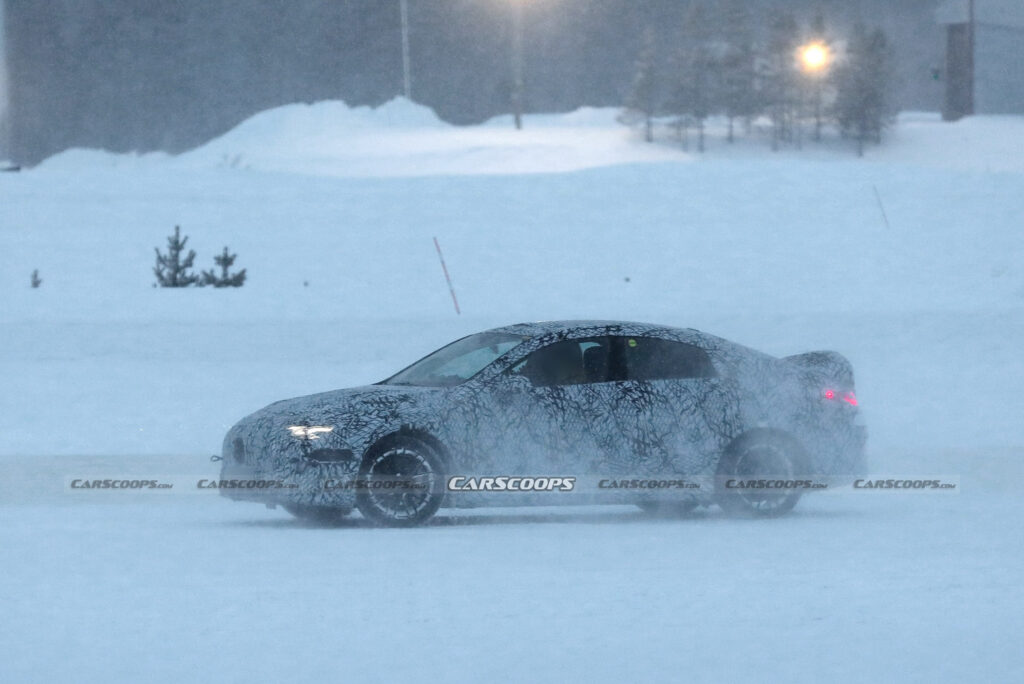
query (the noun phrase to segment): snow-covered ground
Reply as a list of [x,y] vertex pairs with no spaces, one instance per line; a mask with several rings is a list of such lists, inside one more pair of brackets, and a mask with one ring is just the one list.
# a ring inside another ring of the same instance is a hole
[[[926,114],[905,115],[887,145],[859,160],[836,143],[771,154],[762,141],[720,142],[701,158],[670,144],[644,145],[606,109],[528,118],[521,133],[504,120],[465,130],[444,126],[424,109],[399,100],[375,111],[328,103],[266,111],[214,142],[178,157],[68,151],[20,174],[0,174],[0,390],[0,677],[3,681],[177,679],[193,674],[238,681],[300,677],[593,680],[635,678],[815,680],[826,670],[850,680],[1021,679],[1024,665],[1012,637],[1022,629],[1021,552],[1014,536],[1022,521],[1024,339],[1024,120],[1005,116],[945,124]],[[962,493],[929,495],[849,493],[809,498],[786,520],[743,523],[711,513],[682,521],[649,520],[628,509],[453,516],[422,530],[320,529],[292,522],[284,514],[201,494],[112,495],[98,501],[64,490],[64,479],[84,471],[158,476],[207,474],[225,429],[241,416],[275,399],[375,381],[461,334],[522,319],[621,318],[697,327],[778,355],[833,347],[852,359],[870,432],[869,454],[876,473],[957,477]],[[205,269],[226,243],[250,276],[241,290],[151,288],[153,251],[179,223]],[[456,317],[433,249],[434,235],[442,245],[464,314]],[[36,267],[44,284],[27,287]]]
[[421,530],[369,529],[356,520],[348,527],[325,529],[294,522],[283,513],[202,497],[195,502],[4,506],[0,677],[9,682],[92,681],[546,681],[559,682],[648,681],[862,681],[1020,681],[1024,674],[1019,639],[1024,623],[1021,610],[1019,531],[1024,522],[1019,493],[998,495],[885,493],[810,497],[789,518],[767,521],[726,520],[717,511],[683,520],[652,520],[629,508],[448,516]]

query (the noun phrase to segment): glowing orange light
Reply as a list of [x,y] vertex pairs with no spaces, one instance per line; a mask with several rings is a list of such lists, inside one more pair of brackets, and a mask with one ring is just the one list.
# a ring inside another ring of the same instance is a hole
[[799,58],[802,68],[808,72],[819,72],[825,69],[828,65],[830,57],[828,46],[821,42],[813,42],[799,48]]

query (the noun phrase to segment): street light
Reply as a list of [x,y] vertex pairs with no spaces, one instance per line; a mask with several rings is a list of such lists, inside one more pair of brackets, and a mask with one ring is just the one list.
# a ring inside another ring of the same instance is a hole
[[821,42],[814,42],[801,46],[798,54],[801,66],[805,73],[814,74],[823,72],[828,66],[830,62],[830,55],[828,46]]

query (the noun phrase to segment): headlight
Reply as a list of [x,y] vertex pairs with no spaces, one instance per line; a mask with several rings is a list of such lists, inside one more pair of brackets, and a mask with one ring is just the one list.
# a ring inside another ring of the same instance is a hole
[[334,428],[329,426],[316,426],[295,425],[286,427],[293,437],[305,440],[313,440],[317,439],[322,435],[327,434],[332,432]]

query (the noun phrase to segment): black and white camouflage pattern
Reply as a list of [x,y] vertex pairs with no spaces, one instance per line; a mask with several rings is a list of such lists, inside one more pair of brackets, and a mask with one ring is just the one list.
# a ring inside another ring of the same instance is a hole
[[[636,323],[580,321],[519,324],[491,330],[530,337],[465,383],[447,388],[377,385],[333,391],[277,402],[239,421],[224,437],[221,479],[279,480],[299,485],[291,489],[224,488],[221,493],[236,499],[352,508],[356,492],[323,484],[354,479],[364,454],[381,439],[401,432],[414,435],[440,448],[448,462],[448,475],[480,476],[576,476],[578,485],[574,494],[451,493],[445,506],[505,505],[541,501],[552,504],[590,501],[633,502],[651,493],[632,491],[599,491],[591,484],[614,478],[685,478],[699,487],[673,496],[689,496],[710,504],[718,462],[729,445],[751,430],[771,430],[794,438],[810,459],[808,475],[837,482],[864,475],[864,429],[858,425],[857,408],[841,401],[824,402],[821,394],[826,383],[853,389],[850,364],[836,352],[818,352],[780,359],[699,331]],[[507,371],[533,351],[560,340],[605,336],[655,337],[695,345],[707,351],[718,377],[649,381],[626,381],[544,387],[512,379]],[[294,426],[330,426],[333,430],[310,437],[294,437]]]

